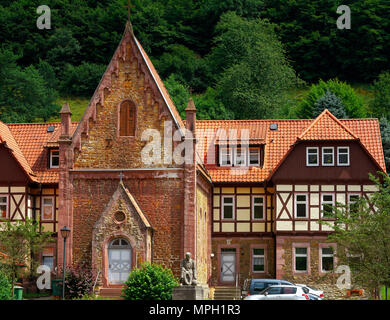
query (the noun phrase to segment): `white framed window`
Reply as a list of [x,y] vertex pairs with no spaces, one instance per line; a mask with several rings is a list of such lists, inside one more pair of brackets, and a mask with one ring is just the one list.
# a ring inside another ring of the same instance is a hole
[[235,148],[234,149],[234,166],[247,166],[247,154],[248,149],[247,148],[237,147]]
[[334,166],[334,147],[322,147],[322,165],[325,166]]
[[321,249],[320,247],[321,261],[321,271],[324,272],[329,272],[333,271],[334,267],[334,249],[331,247],[322,247]]
[[0,219],[8,219],[8,195],[0,195]]
[[222,196],[222,219],[234,219],[234,209],[235,205],[234,196]]
[[54,205],[54,197],[42,197],[42,202],[41,211],[42,209],[41,216],[41,220],[44,221],[50,221],[54,220],[54,214],[55,210]]
[[308,270],[308,248],[306,247],[295,247],[294,252],[294,258],[295,262],[294,265],[295,272],[307,272]]
[[350,158],[349,147],[337,147],[337,165],[340,166],[349,166],[350,164]]
[[232,160],[232,148],[226,147],[220,147],[220,166],[232,166],[233,161]]
[[306,165],[309,166],[318,166],[319,164],[319,148],[317,147],[307,147],[306,150]]
[[256,166],[260,165],[260,148],[258,147],[251,147],[249,150],[249,162],[248,160],[249,166]]
[[253,248],[252,251],[252,271],[255,272],[264,272],[265,270],[265,249],[263,248]]
[[252,209],[253,214],[252,216],[254,220],[262,220],[264,219],[265,207],[265,197],[263,196],[252,196]]
[[358,210],[358,203],[356,202],[359,202],[361,195],[362,194],[354,193],[349,193],[348,196],[348,204],[350,211],[354,211]]
[[50,160],[49,167],[52,168],[59,168],[59,150],[57,149],[51,149],[50,152]]
[[307,218],[308,216],[308,195],[306,194],[295,194],[295,217],[298,218]]
[[322,194],[321,197],[321,209],[322,217],[326,218],[331,217],[332,217],[333,211],[333,207],[335,206],[334,195],[335,194]]

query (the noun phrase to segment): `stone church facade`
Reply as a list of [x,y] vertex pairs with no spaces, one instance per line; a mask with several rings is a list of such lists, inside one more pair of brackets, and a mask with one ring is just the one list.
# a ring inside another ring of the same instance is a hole
[[[180,260],[190,251],[197,264],[198,282],[205,287],[242,286],[247,278],[283,278],[295,282],[327,287],[335,284],[333,270],[336,264],[333,252],[335,246],[326,241],[331,228],[320,224],[328,206],[337,202],[350,203],[357,197],[369,197],[376,190],[367,173],[386,172],[378,122],[374,119],[338,119],[326,110],[316,119],[298,120],[234,120],[228,121],[196,120],[196,108],[191,98],[186,109],[186,121],[182,120],[159,76],[128,23],[121,41],[80,122],[72,124],[70,107],[65,104],[61,111],[61,124],[0,124],[0,219],[15,221],[31,217],[39,219],[41,229],[56,232],[57,242],[44,250],[41,261],[54,268],[63,266],[63,239],[58,231],[66,225],[72,230],[67,245],[67,264],[88,264],[98,276],[98,285],[102,288],[120,288],[129,271],[145,262],[161,264],[179,276]],[[148,160],[154,151],[149,148],[154,142],[161,147],[158,156]],[[176,157],[186,156],[185,161],[177,161],[172,150],[179,150]]]

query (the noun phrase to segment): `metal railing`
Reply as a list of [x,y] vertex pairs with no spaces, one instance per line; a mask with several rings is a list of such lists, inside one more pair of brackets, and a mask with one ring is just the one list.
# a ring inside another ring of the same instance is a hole
[[93,288],[93,295],[95,295],[95,289],[99,275],[100,275],[101,271],[98,271],[98,273],[95,280]]

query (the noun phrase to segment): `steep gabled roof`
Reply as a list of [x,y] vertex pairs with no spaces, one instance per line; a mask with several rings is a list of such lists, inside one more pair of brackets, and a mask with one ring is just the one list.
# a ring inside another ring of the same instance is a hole
[[26,174],[28,178],[32,181],[37,181],[36,177],[28,162],[20,148],[9,128],[7,125],[0,121],[0,143],[4,144],[10,151],[12,156],[14,157],[22,169]]
[[356,140],[358,139],[354,133],[348,128],[342,124],[340,120],[335,117],[328,109],[326,109],[299,135],[298,140]]
[[163,101],[166,106],[182,136],[184,135],[183,131],[185,128],[184,124],[170,96],[147,54],[146,53],[134,35],[132,29],[130,22],[127,22],[122,38],[106,70],[103,75],[77,128],[73,135],[72,140],[73,146],[80,147],[81,145],[81,133],[88,133],[88,123],[89,119],[96,120],[96,107],[99,103],[104,108],[104,93],[105,89],[111,90],[112,74],[118,75],[119,66],[119,62],[126,60],[127,49],[127,45],[131,45],[132,52],[141,56],[147,68],[141,68],[143,72],[149,72],[151,77],[159,92]]

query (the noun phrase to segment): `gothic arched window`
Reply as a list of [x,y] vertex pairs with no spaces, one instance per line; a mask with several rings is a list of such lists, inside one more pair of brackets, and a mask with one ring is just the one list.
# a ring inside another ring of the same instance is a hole
[[126,100],[120,105],[120,112],[119,119],[120,117],[119,126],[119,135],[122,136],[135,136],[136,116],[136,109],[135,105],[132,101]]

